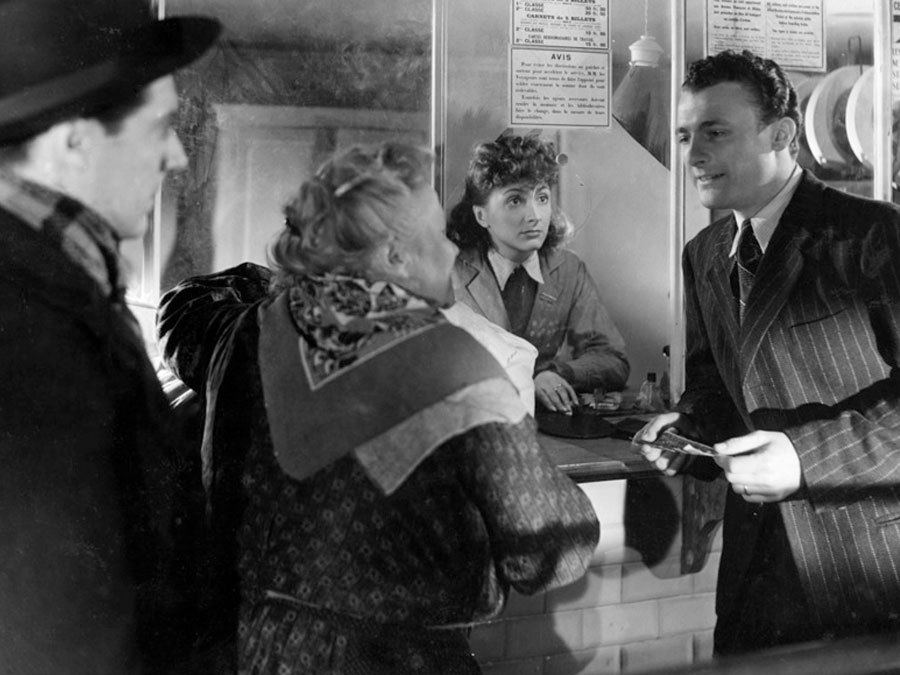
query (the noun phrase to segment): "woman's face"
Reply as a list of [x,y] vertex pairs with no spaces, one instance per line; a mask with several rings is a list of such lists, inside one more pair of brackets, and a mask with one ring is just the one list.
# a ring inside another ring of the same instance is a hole
[[399,284],[420,297],[434,300],[443,305],[449,304],[453,298],[451,275],[458,249],[445,235],[445,216],[435,191],[430,187],[422,187],[410,194],[410,234],[404,243],[407,256],[406,279]]
[[488,230],[493,244],[500,254],[513,261],[520,262],[525,260],[535,251],[540,249],[547,237],[552,211],[550,187],[545,183],[534,184],[526,182],[518,182],[496,188],[490,193],[484,206],[473,206],[473,210],[478,223]]

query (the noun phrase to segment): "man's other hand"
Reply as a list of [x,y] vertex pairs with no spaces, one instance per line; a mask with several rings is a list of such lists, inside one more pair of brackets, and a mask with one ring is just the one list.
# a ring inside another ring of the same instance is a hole
[[715,458],[735,492],[749,502],[775,502],[783,500],[798,490],[801,484],[801,468],[798,455],[790,439],[783,432],[755,431],[750,433],[715,444],[714,448],[720,455]]

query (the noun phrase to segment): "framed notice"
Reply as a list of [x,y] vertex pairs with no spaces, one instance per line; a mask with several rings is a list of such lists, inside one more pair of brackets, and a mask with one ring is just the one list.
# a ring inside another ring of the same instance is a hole
[[511,102],[511,125],[550,126],[609,126],[610,75],[610,52],[586,52],[563,50],[545,50],[512,48],[512,57],[510,102]]
[[609,0],[513,0],[511,34],[509,99],[511,125],[588,127],[593,126],[610,126],[610,75]]
[[826,70],[823,0],[706,0],[706,54],[714,54],[725,49],[743,50],[747,49],[760,56],[774,60],[783,68],[788,69],[822,71]]

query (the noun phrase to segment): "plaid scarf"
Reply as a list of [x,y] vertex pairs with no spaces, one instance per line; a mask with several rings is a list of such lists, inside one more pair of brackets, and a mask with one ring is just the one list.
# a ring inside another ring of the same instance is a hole
[[34,229],[43,233],[77,265],[97,283],[103,294],[115,303],[124,303],[127,277],[127,267],[119,252],[119,239],[109,224],[98,214],[76,200],[48,187],[40,185],[6,172],[0,172],[0,204]]

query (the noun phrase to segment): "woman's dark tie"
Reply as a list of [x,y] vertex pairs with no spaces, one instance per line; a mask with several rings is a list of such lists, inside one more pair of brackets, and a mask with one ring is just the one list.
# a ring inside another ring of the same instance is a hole
[[518,265],[508,279],[502,291],[502,298],[509,319],[511,332],[521,337],[525,334],[531,314],[536,294],[537,284],[528,274],[524,267]]

